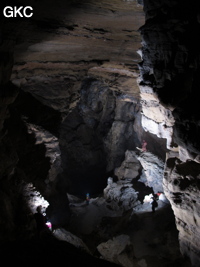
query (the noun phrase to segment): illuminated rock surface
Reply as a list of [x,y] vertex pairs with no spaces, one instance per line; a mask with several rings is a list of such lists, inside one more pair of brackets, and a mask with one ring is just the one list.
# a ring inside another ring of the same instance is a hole
[[[164,174],[164,190],[168,199],[169,199],[176,218],[176,224],[179,231],[180,248],[183,254],[191,259],[192,266],[200,266],[199,249],[199,214],[197,211],[199,207],[199,147],[199,106],[197,99],[197,92],[199,89],[199,48],[199,40],[196,36],[200,29],[199,24],[199,6],[196,1],[194,6],[183,5],[180,10],[179,1],[161,3],[158,1],[146,1],[144,10],[145,10],[146,21],[144,26],[140,29],[143,39],[143,45],[141,53],[143,60],[140,65],[141,75],[140,84],[143,110],[144,108],[142,123],[147,131],[153,132],[159,137],[166,137],[169,151],[167,158]],[[154,115],[159,111],[159,116]]]
[[[33,5],[35,15],[29,19],[14,18],[10,19],[1,19],[0,48],[0,238],[3,256],[12,255],[20,262],[27,264],[26,258],[32,259],[32,251],[38,255],[32,262],[34,266],[40,258],[46,263],[50,263],[57,255],[62,263],[67,250],[68,264],[94,266],[112,266],[112,263],[105,262],[83,253],[67,243],[56,240],[52,235],[43,236],[42,240],[35,239],[36,229],[33,213],[38,205],[42,205],[54,227],[71,231],[74,238],[86,244],[91,254],[125,266],[133,265],[142,267],[171,266],[190,266],[189,262],[181,257],[175,223],[179,232],[180,247],[182,254],[190,258],[193,267],[199,266],[199,168],[199,101],[197,96],[199,85],[199,7],[196,3],[186,5],[178,0],[161,2],[153,0],[144,1],[144,9],[137,1],[103,0],[99,2],[93,0],[81,1],[32,1],[28,3],[22,0],[20,4]],[[112,253],[99,255],[96,249],[98,245],[107,244],[109,248],[117,247],[118,237],[127,237],[122,255],[117,250]],[[159,201],[155,214],[151,213],[150,195],[163,190],[171,204],[174,214],[164,196]],[[145,139],[147,143],[147,152],[140,154],[141,142]],[[85,197],[88,192],[91,198],[88,206]],[[107,177],[113,178],[111,183],[107,184]],[[25,250],[26,257],[18,253]]]

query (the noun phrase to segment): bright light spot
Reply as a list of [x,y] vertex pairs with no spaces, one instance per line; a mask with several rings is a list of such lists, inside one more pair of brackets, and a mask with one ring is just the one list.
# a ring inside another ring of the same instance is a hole
[[51,222],[47,221],[49,222],[46,222],[46,224],[49,230],[52,230],[52,226]]
[[153,194],[148,194],[150,195],[146,195],[144,199],[144,203],[148,203],[152,202]]
[[44,199],[44,198],[36,189],[33,185],[32,183],[29,183],[24,185],[24,190],[23,194],[29,207],[32,212],[32,213],[36,213],[36,210],[38,206],[42,206],[43,213],[49,205],[48,201]]

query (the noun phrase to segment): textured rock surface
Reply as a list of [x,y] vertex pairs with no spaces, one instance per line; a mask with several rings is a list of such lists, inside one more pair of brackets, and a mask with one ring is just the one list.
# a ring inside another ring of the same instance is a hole
[[[84,195],[88,190],[101,191],[105,182],[105,175],[107,171],[112,171],[116,164],[120,165],[128,145],[134,147],[139,141],[132,124],[139,111],[139,92],[136,82],[138,75],[137,64],[139,57],[136,52],[140,45],[140,36],[137,30],[144,22],[142,7],[133,2],[109,1],[105,0],[98,3],[92,0],[86,2],[78,1],[43,1],[31,1],[34,8],[34,16],[28,20],[0,18],[2,22],[0,52],[0,80],[1,84],[0,99],[1,158],[0,163],[1,194],[3,220],[1,218],[2,228],[6,223],[6,230],[2,235],[2,239],[13,235],[16,226],[5,221],[16,221],[16,225],[20,224],[15,217],[25,209],[29,215],[27,204],[22,194],[24,185],[32,184],[50,203],[48,214],[54,224],[65,224],[68,219],[68,201],[66,195],[67,189]],[[121,137],[127,130],[126,139]],[[17,88],[9,83],[10,78]],[[77,178],[82,182],[77,187]],[[109,164],[105,161],[109,159]]]
[[[113,198],[109,200],[103,197],[91,198],[88,205],[85,200],[69,195],[70,206],[72,214],[70,225],[70,231],[81,237],[93,253],[97,247],[103,257],[112,262],[116,262],[123,266],[147,266],[151,267],[164,266],[188,266],[185,260],[181,260],[177,235],[178,233],[175,226],[173,213],[171,209],[170,205],[160,200],[158,202],[158,207],[155,214],[152,214],[150,202],[146,203],[135,202],[135,206],[124,212],[124,207],[117,191],[117,186],[113,187]],[[111,183],[111,177],[108,182]]]
[[[164,162],[156,156],[153,154],[149,152],[144,152],[146,153],[141,153],[137,158],[140,162],[143,168],[143,171],[145,175],[145,177],[143,176],[142,178],[147,186],[150,187],[152,187],[155,193],[159,192],[163,192],[163,180],[164,166]],[[145,178],[146,180],[146,181],[144,180]]]
[[124,235],[120,235],[115,237],[111,240],[108,240],[107,242],[99,244],[97,248],[99,252],[103,257],[103,258],[112,262],[114,262],[122,266],[129,267],[133,266],[133,261],[132,263],[134,256],[133,249],[131,244],[129,236]]
[[179,236],[181,251],[184,255],[188,255],[191,259],[194,266],[199,266],[199,254],[198,250],[199,242],[199,196],[200,180],[199,182],[200,174],[200,168],[199,164],[193,161],[182,162],[176,157],[170,157],[166,163],[164,183],[165,192],[167,197],[171,202],[176,218],[176,224],[179,231]]
[[137,158],[135,151],[133,151],[127,150],[125,154],[125,158],[120,167],[116,168],[114,173],[118,178],[119,180],[123,179],[132,181],[133,179],[138,177],[140,175],[141,169],[141,165]]
[[133,208],[139,204],[138,199],[138,195],[134,188],[133,189],[133,185],[130,181],[130,180],[122,180],[115,183],[109,184],[104,190],[104,197],[108,203],[108,205],[111,209],[116,210],[125,210],[123,211],[129,210]]
[[[180,235],[181,252],[191,258],[193,266],[199,266],[199,254],[198,241],[200,236],[198,223],[199,183],[199,105],[197,95],[199,88],[199,38],[195,38],[200,34],[199,3],[184,3],[177,0],[171,1],[145,0],[144,5],[146,21],[140,32],[143,38],[141,54],[143,60],[139,65],[141,75],[139,80],[143,109],[142,117],[140,113],[139,92],[136,83],[138,76],[137,65],[139,58],[136,52],[140,45],[140,37],[137,30],[143,23],[144,18],[141,7],[135,1],[103,0],[99,2],[92,0],[84,1],[47,1],[30,1],[34,6],[34,17],[29,20],[2,20],[4,26],[0,36],[0,145],[1,152],[0,167],[0,191],[1,211],[0,228],[1,240],[8,240],[28,238],[33,234],[32,216],[23,195],[24,187],[31,184],[50,202],[49,215],[55,225],[64,224],[68,221],[68,200],[66,194],[68,190],[84,195],[89,190],[96,192],[104,187],[109,172],[116,172],[119,177],[136,175],[139,169],[134,156],[129,162],[125,150],[134,150],[144,137],[148,144],[147,149],[160,158],[165,159],[163,146],[167,143],[167,148],[175,153],[169,153],[165,171],[164,189],[172,205]],[[129,199],[125,199],[120,190],[128,191],[132,196],[139,185],[138,177],[135,181],[124,190],[124,184],[118,191],[118,199],[131,207]],[[155,251],[149,247],[162,244],[162,239],[148,240],[148,249],[155,257]],[[137,252],[141,260],[138,265],[152,264],[151,260]],[[131,165],[127,172],[124,166],[137,164],[135,174]],[[10,77],[12,81],[19,89],[9,83]],[[153,220],[147,215],[149,221],[152,227]],[[155,135],[165,140],[156,140]],[[22,0],[19,4],[28,3]]]
[[173,145],[172,143],[172,139],[174,120],[172,113],[170,109],[166,109],[160,102],[158,98],[151,87],[147,85],[142,85],[142,82],[139,78],[137,82],[141,83],[140,86],[142,109],[142,117],[141,119],[144,130],[148,131],[156,135],[160,138],[165,138],[167,141],[167,148],[171,149]]
[[60,228],[56,229],[53,233],[53,236],[57,238],[59,240],[65,241],[71,244],[77,248],[81,249],[90,254],[91,254],[89,250],[82,240],[68,231],[66,231],[66,230],[62,228]]
[[164,183],[164,189],[166,194],[172,205],[176,219],[177,227],[180,232],[179,236],[181,249],[184,255],[190,257],[193,266],[199,266],[200,263],[198,243],[200,238],[198,220],[199,222],[198,208],[199,196],[199,106],[197,98],[199,69],[199,40],[197,37],[200,31],[199,18],[199,5],[197,1],[192,5],[182,4],[180,10],[180,1],[171,1],[162,2],[149,0],[144,2],[144,7],[146,20],[145,24],[140,30],[143,37],[141,54],[143,60],[140,66],[141,75],[139,83],[140,83],[143,110],[142,124],[146,130],[156,134],[158,137],[167,138],[167,146],[171,151],[168,155],[166,165]]
[[[141,6],[134,2],[109,1],[105,0],[100,3],[91,0],[84,3],[75,0],[74,4],[59,2],[60,6],[54,4],[46,11],[41,9],[35,13],[30,25],[24,23],[24,31],[19,34],[20,41],[15,47],[15,60],[11,80],[24,91],[30,94],[41,103],[60,113],[61,121],[57,128],[60,132],[57,133],[61,154],[61,166],[63,170],[57,181],[64,190],[68,189],[72,193],[84,194],[88,191],[97,192],[105,188],[107,172],[113,171],[115,167],[120,166],[127,148],[133,149],[140,144],[136,128],[133,124],[138,114],[140,106],[139,101],[139,92],[136,80],[138,76],[137,64],[140,58],[136,52],[140,46],[140,36],[137,30],[143,24],[144,18]],[[33,122],[30,113],[26,115],[33,124],[40,125],[52,133],[52,128],[47,129],[46,125],[42,125],[38,114]],[[57,14],[56,10],[60,10],[58,19]],[[51,121],[54,125],[56,117]],[[31,26],[32,32],[28,33]],[[26,41],[22,41],[24,35]]]

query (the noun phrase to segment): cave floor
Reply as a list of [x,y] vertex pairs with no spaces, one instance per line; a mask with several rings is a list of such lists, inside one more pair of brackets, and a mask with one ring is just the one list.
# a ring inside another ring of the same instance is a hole
[[[144,266],[148,267],[165,266],[188,266],[183,260],[179,251],[178,234],[175,225],[173,212],[172,211],[170,205],[158,200],[158,207],[155,213],[152,213],[150,202],[139,206],[135,209],[124,211],[122,209],[116,210],[111,210],[103,197],[91,199],[89,204],[87,205],[86,201],[82,200],[73,202],[73,197],[71,196],[71,202],[70,206],[72,214],[71,220],[68,229],[83,240],[92,253],[95,253],[98,244],[110,240],[119,235],[125,235],[129,236],[132,245],[134,258],[133,257],[131,266],[127,261],[123,266],[127,267],[132,266]],[[117,262],[113,259],[115,263]]]

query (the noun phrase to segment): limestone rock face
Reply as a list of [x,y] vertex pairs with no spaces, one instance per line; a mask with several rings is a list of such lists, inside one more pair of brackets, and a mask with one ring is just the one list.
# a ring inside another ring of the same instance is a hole
[[104,190],[104,197],[108,203],[108,207],[109,205],[112,210],[121,210],[126,211],[131,209],[139,204],[138,199],[138,194],[133,187],[132,183],[128,180],[121,180],[115,183],[116,182],[114,182],[108,185]]
[[120,167],[116,168],[115,170],[115,174],[121,181],[121,179],[130,180],[130,181],[135,178],[139,176],[140,175],[141,167],[140,163],[137,158],[135,151],[133,151],[127,150],[125,154],[125,158]]
[[66,231],[66,230],[62,228],[59,228],[54,231],[53,235],[59,240],[65,241],[71,244],[80,249],[82,249],[86,252],[90,254],[91,254],[89,250],[82,240],[73,234],[68,231]]
[[[154,144],[160,145],[164,140],[154,143],[155,135],[166,140],[168,149],[178,154],[169,153],[166,164],[164,190],[170,201],[176,217],[177,226],[180,232],[181,251],[190,257],[194,266],[198,266],[200,261],[198,243],[199,235],[198,214],[199,192],[199,155],[200,151],[199,134],[200,109],[197,96],[199,89],[199,52],[200,42],[198,36],[200,32],[199,6],[198,2],[191,4],[176,1],[144,0],[145,24],[142,8],[139,4],[143,1],[133,1],[103,0],[99,2],[94,0],[82,1],[44,1],[31,1],[34,5],[34,17],[29,20],[2,20],[3,29],[0,34],[0,147],[1,154],[0,165],[0,200],[1,204],[0,233],[2,241],[31,236],[31,230],[25,227],[31,224],[31,215],[23,194],[24,185],[32,185],[50,202],[49,215],[55,225],[66,224],[68,216],[68,202],[66,194],[67,190],[82,194],[94,190],[95,192],[103,188],[106,181],[107,172],[115,172],[121,180],[108,186],[105,196],[118,204],[122,204],[125,210],[133,207],[138,197],[129,178],[140,172],[140,165],[132,153],[127,152],[140,145],[143,136],[148,137],[148,150],[155,152]],[[140,155],[141,164],[148,173],[145,179],[157,190],[161,191],[161,183],[155,184],[150,172],[161,179],[163,163],[151,154]],[[136,51],[140,46],[139,26],[142,37],[140,72],[139,80],[137,66],[140,59]],[[140,116],[140,98],[137,79],[139,83],[143,110]],[[19,4],[28,4],[23,0]],[[128,181],[121,179],[127,177]]]
[[143,37],[141,54],[143,59],[140,65],[141,76],[139,82],[141,94],[143,110],[142,124],[145,130],[156,134],[158,137],[167,139],[167,147],[170,151],[167,156],[166,165],[164,173],[164,191],[171,203],[175,214],[177,227],[180,232],[179,238],[182,253],[190,258],[193,266],[199,266],[200,263],[198,241],[200,237],[198,221],[199,221],[198,209],[199,197],[199,136],[199,106],[197,97],[199,74],[199,38],[197,41],[197,36],[200,32],[199,17],[199,4],[195,3],[192,7],[184,4],[180,8],[179,1],[168,1],[162,2],[149,0],[144,2],[144,8],[146,20],[145,25],[139,29]]
[[[63,177],[70,176],[71,189],[74,193],[76,189],[80,194],[91,189],[92,185],[97,192],[98,187],[104,189],[106,180],[102,180],[106,172],[112,171],[115,167],[120,166],[124,156],[124,154],[128,147],[133,149],[139,142],[138,136],[134,129],[133,124],[138,112],[138,99],[126,97],[121,91],[120,96],[116,91],[106,83],[102,81],[92,78],[84,80],[81,90],[80,99],[76,107],[69,114],[65,115],[60,127],[60,145],[62,161]],[[82,188],[78,188],[75,182],[76,177],[82,177]],[[96,180],[92,179],[96,176]]]
[[139,78],[138,82],[140,83],[141,82],[140,87],[142,107],[142,115],[141,122],[142,120],[142,125],[145,131],[148,131],[156,135],[160,138],[165,138],[167,141],[167,148],[171,148],[173,146],[172,143],[173,128],[174,122],[174,118],[173,118],[171,110],[164,107],[160,102],[156,94],[154,93],[153,88],[147,85],[143,85]]
[[[134,1],[78,1],[65,0],[51,1],[30,1],[34,9],[34,17],[27,19],[8,19],[0,17],[1,22],[0,37],[0,154],[0,183],[2,210],[1,229],[6,226],[7,231],[2,231],[2,239],[9,240],[17,228],[26,229],[19,219],[17,214],[24,214],[22,221],[28,224],[31,219],[30,210],[27,206],[27,200],[23,194],[23,188],[31,184],[50,204],[48,210],[48,215],[54,224],[65,224],[68,219],[68,202],[66,192],[70,190],[79,194],[84,194],[89,191],[94,192],[101,192],[106,183],[107,173],[120,166],[124,158],[124,153],[128,148],[133,149],[141,143],[133,123],[140,112],[139,91],[136,81],[139,75],[137,64],[140,59],[136,51],[140,46],[140,35],[137,30],[144,22],[144,16],[141,5]],[[19,5],[27,5],[27,1],[22,0]],[[140,130],[143,134],[141,123],[137,121]],[[32,195],[27,192],[28,198]],[[16,226],[11,222],[16,221]]]
[[189,255],[194,266],[198,266],[199,262],[198,252],[199,236],[198,230],[199,228],[199,184],[200,168],[199,164],[193,161],[182,162],[176,157],[172,157],[168,159],[166,164],[164,180],[164,185],[165,191],[167,198],[171,201],[174,212],[176,216],[176,224],[179,231],[179,236],[181,251],[184,255]]
[[143,152],[145,153],[141,153],[137,158],[140,162],[143,168],[146,180],[145,184],[150,187],[152,187],[155,193],[159,192],[163,192],[163,180],[164,166],[164,162],[156,156],[153,154],[149,152]]
[[[26,114],[30,122],[40,126],[57,136],[61,155],[61,173],[57,172],[58,161],[52,167],[52,177],[55,173],[60,178],[45,179],[52,190],[55,190],[56,181],[59,181],[59,186],[64,191],[68,190],[72,193],[84,194],[88,191],[98,192],[105,187],[107,173],[120,166],[124,158],[124,154],[127,149],[133,149],[140,144],[140,139],[134,127],[134,123],[140,109],[139,94],[137,83],[138,71],[137,64],[140,59],[136,51],[140,46],[140,35],[137,30],[144,22],[142,6],[134,2],[102,0],[100,4],[92,0],[86,2],[78,1],[65,1],[59,0],[59,3],[53,3],[50,7],[47,1],[43,0],[39,7],[35,2],[34,20],[29,23],[24,22],[22,31],[17,31],[19,42],[15,47],[15,62],[12,73],[11,79],[14,84],[21,87],[23,91],[32,96],[43,105],[50,108],[60,114],[61,120],[55,116],[51,122],[51,126],[55,124],[58,131],[53,133],[51,127],[47,129],[46,125],[41,125],[38,112],[34,122],[30,114]],[[43,8],[47,3],[48,9]],[[50,182],[54,179],[53,187]]]
[[129,267],[133,266],[133,262],[132,261],[134,257],[133,249],[130,241],[130,237],[125,235],[115,236],[112,240],[108,240],[107,242],[99,244],[97,248],[100,253],[103,257],[104,258],[110,261],[121,265],[122,266]]

